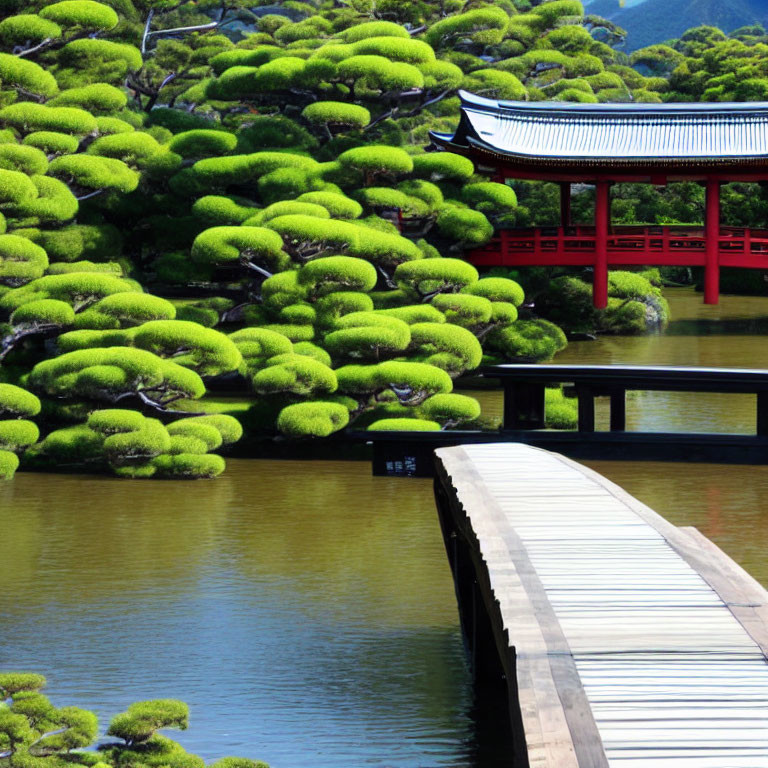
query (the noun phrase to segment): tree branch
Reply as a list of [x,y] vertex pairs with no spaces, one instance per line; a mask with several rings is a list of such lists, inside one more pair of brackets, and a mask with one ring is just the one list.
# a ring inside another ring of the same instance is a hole
[[102,194],[105,192],[105,189],[99,189],[81,196],[77,196],[76,198],[78,201],[82,201],[90,199]]
[[147,36],[150,37],[172,34],[182,34],[190,32],[205,31],[217,28],[222,23],[219,21],[214,21],[207,24],[197,25],[186,27],[168,28],[170,29],[157,30],[153,32],[148,32]]
[[12,333],[4,337],[0,343],[0,362],[15,348],[20,341],[30,336],[42,334],[54,331],[63,331],[67,328],[59,324],[51,323],[47,323],[26,327],[21,326]]
[[397,285],[392,278],[381,266],[377,266],[377,269],[384,279],[385,283],[389,289],[397,289]]
[[69,729],[69,726],[67,726],[62,728],[44,733],[37,739],[30,744],[27,748],[31,753],[32,748],[46,738],[50,736],[57,735],[63,733]]
[[150,31],[150,27],[154,16],[155,9],[151,8],[149,11],[146,22],[144,28],[140,46],[140,50],[143,56],[146,52],[146,44],[148,36]]
[[[191,416],[201,416],[205,415],[205,412],[193,412],[168,409],[166,405],[158,401],[156,401],[145,395],[143,391],[139,390],[137,393],[142,402],[154,409],[168,415],[176,415],[188,417]],[[180,396],[174,399],[180,399]],[[172,400],[168,402],[174,402]]]
[[384,113],[371,122],[363,128],[363,133],[371,129],[381,122],[397,114],[400,106],[396,106]]
[[242,260],[241,262],[245,267],[254,271],[268,279],[274,274],[248,260]]
[[219,323],[236,322],[241,318],[241,313],[244,308],[250,306],[257,306],[259,302],[257,301],[245,301],[232,307],[231,309],[224,311],[221,315]]
[[[400,114],[400,117],[406,118],[416,116],[429,106],[442,100],[452,91],[449,89],[441,93],[437,96],[428,99],[419,106],[408,112]],[[393,117],[399,113],[399,104],[378,117],[362,129],[364,132],[369,130],[384,120]]]
[[444,91],[437,96],[429,99],[423,103],[423,104],[411,111],[402,115],[404,117],[412,117],[417,115],[427,107],[444,99],[451,91],[451,89]]
[[95,38],[100,36],[100,33],[94,33],[90,34],[86,32],[82,32],[67,38],[48,38],[30,49],[18,50],[18,47],[14,49],[14,53],[17,57],[22,58],[53,47],[59,48],[73,41],[87,37]]
[[37,45],[28,49],[18,50],[14,49],[14,53],[16,56],[21,58],[32,55],[41,50],[44,50],[52,45],[55,39],[53,38],[47,38]]

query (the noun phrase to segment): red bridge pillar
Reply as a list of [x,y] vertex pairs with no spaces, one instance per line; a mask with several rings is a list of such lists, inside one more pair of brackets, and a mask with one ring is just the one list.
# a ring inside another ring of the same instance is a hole
[[706,187],[706,204],[705,227],[706,252],[704,286],[704,303],[709,304],[717,304],[719,299],[719,285],[720,281],[719,270],[720,205],[720,182],[715,179],[708,179]]
[[607,307],[608,295],[608,235],[610,224],[610,183],[606,181],[598,181],[596,187],[595,220],[595,254],[593,288],[593,303],[596,308],[601,309]]
[[571,182],[560,182],[560,198],[561,220],[561,227],[565,228],[571,226]]

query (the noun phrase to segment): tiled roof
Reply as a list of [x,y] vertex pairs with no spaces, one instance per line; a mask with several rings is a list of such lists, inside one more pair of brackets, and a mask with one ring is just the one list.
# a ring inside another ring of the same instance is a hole
[[754,161],[768,161],[768,103],[624,104],[577,104],[561,102],[518,102],[490,100],[461,91],[461,121],[454,135],[432,134],[434,140],[448,149],[476,149],[524,161],[565,162],[588,162],[593,164],[667,162],[708,163]]

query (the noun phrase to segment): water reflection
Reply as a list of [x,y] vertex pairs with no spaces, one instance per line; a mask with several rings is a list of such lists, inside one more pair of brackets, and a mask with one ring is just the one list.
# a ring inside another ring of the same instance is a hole
[[[690,289],[671,289],[665,292],[669,299],[673,321],[664,333],[633,337],[600,336],[596,341],[573,342],[552,361],[557,364],[591,365],[618,364],[753,368],[768,368],[768,297],[721,296],[721,304],[714,306],[703,305],[701,296]],[[756,404],[754,395],[640,391],[627,393],[627,429],[635,431],[754,434],[756,427]],[[500,422],[502,417],[502,395],[499,391],[472,392],[481,402],[484,415]],[[596,429],[607,429],[609,424],[608,398],[596,398]]]
[[[764,557],[768,546],[768,467],[640,462],[587,462],[676,525],[694,525],[757,578],[768,586],[768,560]],[[687,288],[667,290],[673,321],[663,334],[640,337],[602,337],[595,342],[573,342],[554,362],[566,364],[633,364],[768,368],[768,297],[721,296],[718,306],[703,305],[701,295]],[[669,431],[748,433],[755,432],[755,396],[693,393],[636,392],[628,396],[627,429],[641,431]],[[597,428],[608,428],[608,403],[598,401]]]
[[[676,525],[695,525],[754,576],[768,585],[768,467],[644,462],[585,462],[623,487]],[[664,291],[669,298],[673,320],[665,333],[639,337],[600,337],[597,341],[574,342],[554,360],[560,364],[633,364],[768,368],[768,297],[722,296],[718,306],[704,306],[700,295],[687,288]],[[709,393],[630,392],[627,405],[627,429],[638,431],[661,431],[739,433],[749,434],[755,431],[755,396]],[[502,420],[502,393],[487,391],[472,393],[482,401],[484,415]],[[607,398],[597,398],[596,428],[608,429],[609,415]]]
[[[49,676],[55,701],[97,709],[103,723],[138,697],[174,696],[192,704],[192,729],[180,735],[183,745],[209,759],[232,753],[268,760],[274,767],[357,768],[363,766],[498,768],[509,764],[509,737],[503,712],[474,702],[460,639],[452,585],[443,549],[429,481],[372,478],[366,463],[234,461],[216,482],[126,482],[101,477],[24,474],[0,486],[0,667],[37,669]],[[697,526],[764,583],[768,584],[768,467],[592,462],[593,466],[676,524]],[[657,364],[768,367],[765,338],[768,298],[723,297],[719,307],[703,307],[700,296],[679,289],[670,293],[674,322],[664,335],[573,343],[556,362]],[[754,428],[754,402],[748,397],[646,393],[629,399],[628,428],[748,432]],[[483,394],[485,414],[501,417],[500,394]]]
[[753,466],[642,462],[589,462],[584,463],[623,487],[675,525],[696,527],[725,551],[754,577],[768,587],[768,560],[764,555],[768,550],[768,466]]
[[[574,342],[554,360],[560,364],[621,364],[756,368],[768,368],[768,297],[722,296],[719,305],[703,305],[701,296],[690,289],[671,289],[665,291],[670,303],[672,322],[662,334],[633,337],[602,336],[595,342]],[[637,392],[628,394],[627,429],[638,431],[668,431],[754,434],[756,426],[755,396],[712,393]],[[597,429],[608,429],[608,403],[602,398],[597,405]]]
[[54,701],[95,708],[104,722],[136,698],[171,696],[187,700],[192,707],[191,730],[179,736],[185,746],[209,759],[233,753],[267,760],[277,768],[297,766],[463,766],[479,768],[507,765],[505,733],[477,735],[473,697],[458,627],[452,583],[442,545],[429,481],[372,478],[366,463],[231,461],[224,477],[214,482],[125,482],[97,477],[22,474],[0,488],[0,529],[3,539],[0,667],[31,668],[49,675]]
[[676,365],[714,367],[768,368],[768,345],[764,336],[768,330],[768,297],[721,296],[719,305],[703,305],[702,296],[691,289],[666,289],[665,295],[669,300],[672,320],[664,333],[629,337],[601,336],[595,341],[572,342],[553,362],[560,364],[609,364]]

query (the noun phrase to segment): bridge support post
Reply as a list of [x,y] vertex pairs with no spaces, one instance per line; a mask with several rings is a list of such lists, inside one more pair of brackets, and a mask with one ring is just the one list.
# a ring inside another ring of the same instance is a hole
[[626,431],[626,394],[625,389],[610,391],[610,431]]
[[717,304],[719,299],[719,285],[720,281],[719,270],[720,205],[720,182],[715,179],[708,179],[706,187],[706,205],[705,228],[706,251],[704,287],[704,303],[709,304]]
[[593,301],[595,308],[602,309],[607,306],[608,292],[608,233],[610,225],[610,183],[606,181],[598,181],[596,187],[595,220],[595,253],[593,287]]
[[578,401],[578,431],[591,433],[595,431],[595,404],[594,400],[595,394],[591,387],[577,385],[576,390]]
[[759,391],[757,394],[757,407],[756,430],[757,437],[768,437],[768,391]]
[[561,227],[564,229],[571,226],[571,182],[560,182],[560,198],[561,220]]
[[545,428],[545,385],[540,383],[532,382],[505,383],[504,392],[503,425],[502,430],[536,430]]

